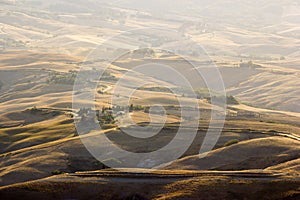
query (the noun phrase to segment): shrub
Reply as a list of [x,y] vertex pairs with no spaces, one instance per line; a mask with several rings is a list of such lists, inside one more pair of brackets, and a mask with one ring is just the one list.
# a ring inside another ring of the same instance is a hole
[[141,87],[137,89],[139,90],[143,90],[147,91],[160,92],[169,93],[173,93],[169,88],[161,87]]
[[225,147],[230,146],[234,144],[240,143],[239,142],[239,140],[235,139],[231,139],[233,140],[230,140],[224,144]]
[[104,113],[98,116],[98,121],[99,121],[101,125],[108,124],[115,124],[116,122],[116,121],[113,115],[111,114],[113,113],[105,112]]
[[53,172],[52,170],[52,175],[58,175],[63,174],[65,173],[59,170],[54,170]]
[[146,110],[145,109],[145,107],[140,105],[135,105],[131,104],[129,107],[129,112],[138,111]]
[[[239,102],[236,98],[231,95],[227,96],[226,97],[226,103],[230,105],[238,105],[239,103]],[[213,96],[213,100],[214,99],[216,103],[222,103],[224,100],[224,96],[220,96],[220,95],[218,96]],[[212,103],[211,97],[203,97],[210,103]]]
[[52,112],[52,116],[57,116],[61,114],[61,112],[57,110],[56,110]]
[[100,127],[104,130],[109,129],[115,128],[119,127],[115,124],[104,124]]
[[238,105],[239,103],[237,99],[231,95],[227,96],[227,104],[234,105]]
[[30,111],[31,113],[35,113],[41,111],[40,109],[39,109],[35,106],[31,108]]
[[54,72],[50,73],[49,78],[47,82],[50,83],[54,84],[58,84],[73,85],[75,81],[76,77],[76,72],[72,71],[68,73],[56,72]]

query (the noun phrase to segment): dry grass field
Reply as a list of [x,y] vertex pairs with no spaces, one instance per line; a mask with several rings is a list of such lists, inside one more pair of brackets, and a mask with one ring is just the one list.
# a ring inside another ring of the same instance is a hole
[[[295,0],[256,1],[252,2],[244,0],[190,1],[127,1],[80,0],[26,1],[0,0],[0,199],[102,199],[106,200],[223,199],[247,199],[292,200],[300,198],[300,81],[300,39],[299,2]],[[185,135],[176,139],[176,145],[170,149],[165,149],[156,160],[131,159],[128,155],[119,155],[117,150],[111,150],[104,140],[99,140],[105,136],[121,149],[142,154],[157,151],[172,142],[181,127]],[[106,162],[97,160],[86,147],[85,141],[91,141],[110,162],[120,164],[125,169],[108,169]],[[217,130],[221,128],[220,136],[211,151],[198,155],[206,138],[208,128],[212,128],[210,134],[218,135]],[[222,104],[211,104],[213,98],[225,97],[227,102],[225,126],[220,128]],[[224,83],[225,95],[219,90],[209,91],[207,81],[214,86],[221,83],[212,70],[217,69]],[[182,145],[191,143],[177,159],[168,163],[168,152],[180,152]],[[133,132],[135,127],[129,119],[145,130],[136,137],[129,136],[126,131]],[[88,130],[88,126],[94,122],[102,126],[102,130]],[[168,66],[183,76],[176,76],[163,67]],[[183,79],[188,82],[196,95],[192,95]],[[78,136],[78,122],[85,130]],[[90,94],[90,85],[94,85],[92,98],[87,98]],[[162,127],[155,136],[151,133],[158,127]],[[188,116],[183,116],[181,107],[187,110]],[[193,141],[188,140],[195,130],[195,137]],[[75,99],[77,103],[85,106],[76,109]],[[101,79],[94,77],[103,71]],[[200,111],[200,118],[195,117],[196,111]],[[210,123],[215,114],[219,117]],[[160,106],[163,110],[151,110]],[[80,89],[75,91],[75,82]]]

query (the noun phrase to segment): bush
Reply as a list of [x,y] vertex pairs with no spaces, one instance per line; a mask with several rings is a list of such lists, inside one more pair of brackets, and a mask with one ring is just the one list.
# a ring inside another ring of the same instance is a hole
[[75,71],[71,71],[67,73],[57,72],[52,72],[49,76],[49,78],[47,82],[53,84],[58,84],[73,85],[75,81],[77,74]]
[[169,88],[163,87],[141,87],[137,89],[139,90],[143,90],[147,91],[160,92],[169,93],[173,93]]
[[104,124],[100,127],[104,130],[109,129],[115,128],[119,127],[115,124]]
[[[238,105],[240,104],[238,100],[236,98],[231,95],[227,96],[226,97],[226,103],[230,105]],[[213,96],[213,100],[214,99],[216,103],[223,103],[224,99],[224,96]],[[210,103],[212,103],[211,97],[203,97]]]
[[230,140],[224,144],[224,147],[231,146],[231,145],[239,143],[239,140],[235,139],[231,140]]
[[52,175],[58,175],[63,174],[65,173],[59,170],[54,170],[52,173]]
[[116,122],[116,121],[113,115],[111,114],[113,113],[105,112],[104,113],[98,116],[98,121],[99,121],[101,125],[108,124],[115,124]]
[[239,103],[237,99],[231,95],[227,96],[227,104],[234,105],[238,105]]
[[31,113],[36,113],[42,110],[38,109],[35,105],[33,108],[29,109]]
[[145,109],[145,107],[140,105],[135,105],[131,104],[129,107],[129,112],[138,111],[146,110]]
[[57,116],[61,114],[61,111],[56,110],[52,112],[52,116]]

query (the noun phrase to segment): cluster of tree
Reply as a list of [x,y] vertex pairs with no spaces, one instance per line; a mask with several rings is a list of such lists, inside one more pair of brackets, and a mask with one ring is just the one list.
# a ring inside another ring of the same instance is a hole
[[131,104],[129,107],[129,112],[138,111],[146,110],[145,109],[145,107],[140,105],[135,105]]
[[97,118],[100,124],[100,125],[111,124],[115,124],[116,122],[115,118],[111,112],[105,112],[103,113],[99,114],[101,115],[97,115]]
[[93,110],[90,108],[81,108],[78,113],[78,114],[81,118],[81,120],[82,122],[95,121],[95,116],[97,121],[101,124],[99,125],[110,124],[115,124],[116,121],[114,116],[113,115],[112,108],[110,107],[103,107],[101,111],[99,110]]
[[141,87],[137,89],[139,90],[152,91],[157,92],[172,93],[172,92],[169,88],[163,87]]
[[102,107],[101,112],[97,111],[96,114],[98,122],[99,120],[100,125],[111,124],[115,124],[116,122],[115,117],[113,115],[113,111],[111,107]]
[[99,73],[95,73],[96,68],[92,70],[89,70],[81,71],[79,75],[78,75],[77,71],[71,70],[69,72],[65,73],[61,72],[57,72],[53,71],[49,74],[48,83],[57,84],[72,85],[74,84],[76,79],[77,79],[77,82],[84,83],[91,82],[89,81],[97,80],[100,78],[100,81],[116,81],[117,79],[116,77],[109,72],[108,71],[104,71],[101,77],[101,78],[96,76]]
[[[207,90],[209,89],[203,88],[195,91],[196,95],[197,95],[197,99],[206,99],[210,104],[212,98],[217,102],[215,103],[222,102],[224,100],[224,96],[223,95],[218,93],[218,92],[211,91]],[[226,103],[232,105],[238,105],[239,103],[239,102],[235,97],[231,95],[227,95],[225,99],[226,99]]]
[[58,84],[73,85],[75,81],[76,77],[76,75],[77,75],[75,71],[71,71],[67,73],[57,72],[51,72],[51,73],[47,82],[50,83],[54,84]]
[[271,61],[275,60],[273,61],[280,60],[285,60],[285,56],[281,55],[279,57],[268,55],[257,55],[254,54],[250,55],[240,55],[238,56],[242,59],[240,60],[243,61],[243,59],[248,60],[258,60],[267,61]]
[[[158,107],[155,106],[151,108],[151,113],[154,114],[162,115],[166,113],[162,110],[158,108],[160,107]],[[150,107],[145,107],[144,112],[146,113],[150,113]]]
[[117,81],[118,79],[108,71],[104,71],[102,74],[101,79],[100,77],[100,81],[105,81],[109,82],[113,81]]
[[[212,98],[214,99],[215,103],[223,103],[224,99],[224,96],[217,95],[215,96],[209,97],[205,97],[206,100],[210,103],[212,103]],[[239,103],[239,102],[236,98],[231,95],[227,95],[229,96],[226,96],[226,102],[224,102],[230,105],[238,105]]]
[[53,109],[47,108],[38,108],[35,106],[31,108],[28,110],[32,113],[30,114],[37,114],[39,113],[44,115],[51,114],[53,116],[57,116],[63,114],[63,111]]
[[24,42],[20,40],[16,40],[9,38],[4,38],[4,43],[2,48],[4,49],[8,47],[10,47],[21,48],[26,47],[26,42]]
[[260,68],[261,66],[261,65],[256,64],[251,61],[247,61],[249,62],[242,62],[238,65],[241,67],[248,68]]
[[143,48],[135,50],[132,52],[132,57],[144,57],[142,58],[147,57],[151,57],[155,56],[155,51],[153,49],[149,48]]

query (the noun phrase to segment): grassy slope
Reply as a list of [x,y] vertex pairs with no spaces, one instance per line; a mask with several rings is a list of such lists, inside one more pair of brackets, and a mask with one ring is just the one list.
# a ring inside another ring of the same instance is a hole
[[213,169],[218,170],[227,169],[263,169],[271,165],[275,165],[286,161],[295,159],[298,157],[300,150],[299,146],[299,142],[293,140],[280,137],[272,137],[270,138],[256,139],[244,141],[236,144],[211,151],[206,157],[199,159],[199,155],[191,156],[183,158],[172,163],[165,168],[168,169]]
[[[154,199],[159,200],[166,199],[170,200],[181,199],[222,199],[226,200],[236,199],[240,199],[247,196],[247,199],[297,199],[299,196],[299,181],[294,180],[286,177],[285,180],[277,179],[270,181],[255,179],[247,179],[241,180],[237,178],[232,179],[225,176],[207,176],[188,178],[182,178],[178,180],[165,178],[163,179],[147,179],[139,182],[137,179],[115,178],[115,179],[108,177],[104,178],[100,181],[94,178],[75,178],[60,176],[27,183],[13,185],[0,188],[0,198],[16,199],[20,198],[25,199],[64,199],[68,198],[85,199],[95,199],[108,200],[113,199],[117,200],[132,199]],[[68,178],[68,180],[63,179]]]

